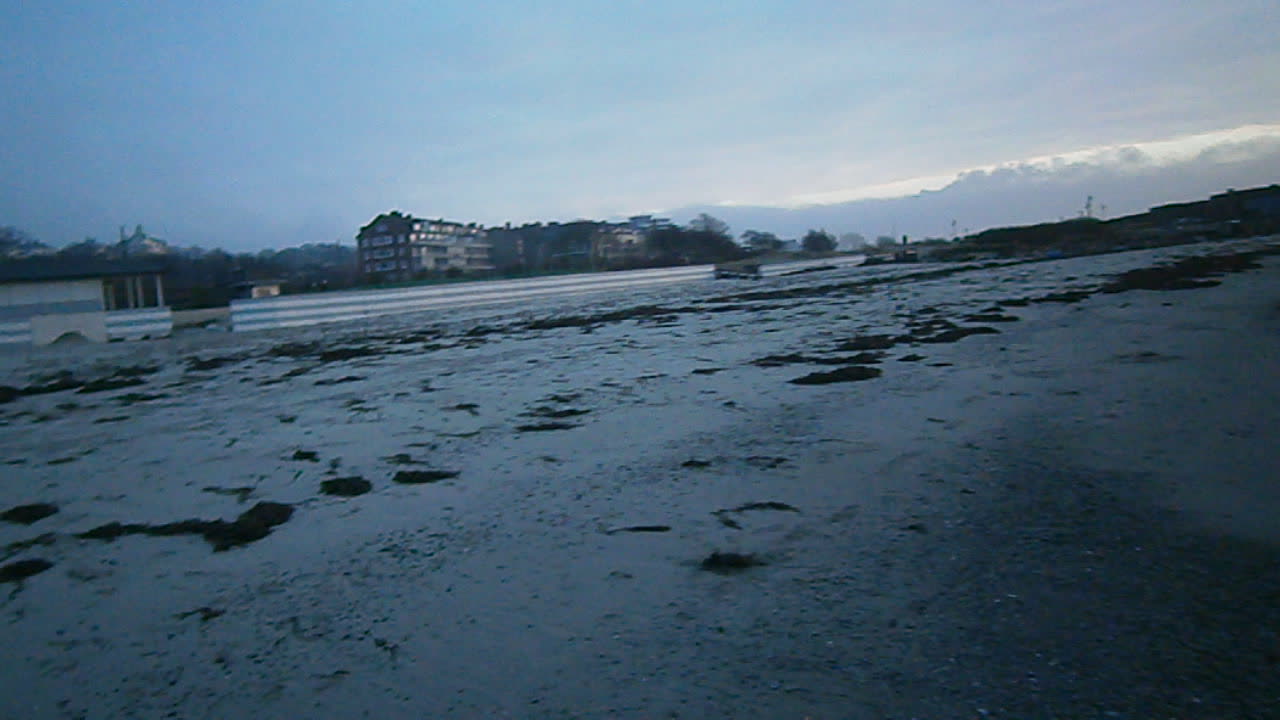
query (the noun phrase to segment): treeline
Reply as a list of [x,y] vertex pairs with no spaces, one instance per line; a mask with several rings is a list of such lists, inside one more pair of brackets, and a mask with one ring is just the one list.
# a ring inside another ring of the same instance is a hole
[[[144,260],[163,269],[167,303],[178,310],[223,306],[243,292],[248,282],[279,282],[284,293],[302,293],[356,287],[363,283],[356,248],[337,243],[317,244],[251,253],[231,253],[223,250],[172,246],[138,227],[129,235],[121,228],[119,242],[104,243],[92,238],[57,249],[43,243],[14,227],[0,227],[0,262],[23,263],[70,270],[86,261]],[[798,240],[784,240],[771,233],[749,230],[736,240],[727,223],[703,213],[684,227],[663,221],[639,228],[625,223],[581,221],[488,229],[488,238],[494,271],[483,273],[485,277],[534,275],[542,273],[625,269],[719,263],[783,251],[833,252],[838,244],[834,235],[814,229]],[[460,275],[457,271],[440,275]]]
[[309,244],[277,251],[265,250],[258,253],[230,253],[220,250],[205,251],[200,250],[172,253],[157,257],[164,266],[166,294],[170,305],[177,309],[188,309],[223,306],[242,292],[245,282],[279,282],[284,293],[314,292],[355,287],[360,281],[354,247],[333,244]]
[[493,264],[500,275],[519,275],[569,271],[614,270],[727,262],[779,251],[833,252],[837,245],[836,237],[823,231],[813,229],[801,240],[784,240],[771,233],[749,230],[736,240],[725,222],[703,213],[683,227],[664,221],[647,224],[615,223],[581,220],[568,223],[533,223],[518,227],[492,228],[488,232]]
[[103,243],[91,238],[57,249],[44,244],[18,228],[0,226],[0,262],[27,264],[45,271],[50,269],[72,271],[86,262],[107,261],[114,262],[141,261],[163,268],[167,304],[177,309],[189,309],[227,305],[241,290],[244,283],[256,281],[278,281],[285,292],[293,293],[353,287],[359,283],[355,248],[339,244],[310,244],[278,250],[266,250],[256,253],[231,253],[218,249],[172,247],[163,241],[145,234],[141,227],[116,243]]

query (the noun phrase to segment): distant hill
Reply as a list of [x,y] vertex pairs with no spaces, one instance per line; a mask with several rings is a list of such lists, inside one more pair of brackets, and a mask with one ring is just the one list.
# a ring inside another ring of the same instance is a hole
[[1186,242],[1243,237],[1280,233],[1280,185],[1274,185],[1244,190],[1230,190],[1199,201],[1161,205],[1144,212],[1108,220],[1086,217],[1057,222],[989,229],[950,243],[928,244],[927,254],[931,259],[952,260],[987,257],[1014,257],[1032,255],[1076,255],[1115,251],[1120,249],[1162,246]]
[[809,228],[821,228],[834,233],[858,232],[870,238],[879,235],[952,238],[994,227],[1070,219],[1083,214],[1088,197],[1093,196],[1093,216],[1108,219],[1136,213],[1177,198],[1203,198],[1225,189],[1258,186],[1280,181],[1280,138],[1271,137],[1215,146],[1187,159],[1156,161],[1135,148],[1118,149],[1104,157],[1069,162],[1023,163],[962,174],[945,187],[904,197],[869,199],[794,207],[742,206],[693,206],[670,211],[671,217],[682,222],[704,211],[727,222],[736,234],[753,228],[786,237],[801,237]]

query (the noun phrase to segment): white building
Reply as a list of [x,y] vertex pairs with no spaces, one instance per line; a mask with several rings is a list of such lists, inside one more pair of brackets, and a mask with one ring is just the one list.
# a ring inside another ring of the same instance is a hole
[[78,337],[93,341],[152,338],[170,335],[172,328],[172,313],[165,305],[161,268],[155,263],[41,259],[0,264],[0,345],[47,345],[66,337]]

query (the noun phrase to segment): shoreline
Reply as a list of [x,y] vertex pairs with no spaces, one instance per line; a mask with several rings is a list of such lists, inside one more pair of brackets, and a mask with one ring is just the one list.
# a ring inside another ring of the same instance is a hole
[[[0,506],[53,502],[59,511],[28,526],[0,523],[0,544],[53,536],[5,559],[46,558],[53,567],[12,586],[0,612],[22,639],[0,650],[9,674],[0,713],[28,717],[197,715],[350,716],[366,710],[394,716],[851,717],[1213,714],[1262,715],[1277,708],[1266,628],[1280,627],[1271,576],[1280,543],[1265,520],[1280,506],[1262,471],[1280,464],[1267,438],[1280,434],[1280,377],[1262,371],[1277,354],[1276,256],[1211,288],[1107,294],[1085,289],[1180,255],[1268,246],[1258,240],[939,273],[902,281],[867,272],[788,278],[729,294],[720,286],[561,304],[495,323],[491,315],[458,313],[424,325],[423,318],[119,351],[69,368],[89,378],[129,365],[158,365],[140,384],[102,393],[51,392],[2,405],[0,446],[11,473]],[[74,536],[111,522],[161,525],[188,518],[230,520],[260,501],[291,504],[294,516],[247,545],[216,553],[201,537],[124,537],[109,543]],[[880,377],[813,387],[788,381],[850,365],[881,370]],[[712,551],[754,554],[764,565],[722,575],[698,568]],[[370,482],[370,493],[341,499],[317,492],[322,480],[358,476]],[[406,469],[458,472],[456,477],[414,486],[391,479]],[[29,370],[9,369],[9,383],[30,382]],[[1218,484],[1235,489],[1226,507]]]

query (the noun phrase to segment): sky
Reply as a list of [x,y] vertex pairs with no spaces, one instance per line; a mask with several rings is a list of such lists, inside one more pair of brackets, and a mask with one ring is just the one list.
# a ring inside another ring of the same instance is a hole
[[[855,190],[851,200],[825,196],[822,204],[804,202],[767,206],[736,204],[686,207],[672,214],[681,223],[704,211],[724,220],[733,228],[767,228],[783,237],[800,237],[809,229],[825,229],[839,235],[855,232],[870,240],[883,235],[917,239],[958,237],[993,227],[1039,223],[1077,217],[1087,212],[1094,218],[1111,219],[1137,213],[1168,202],[1198,200],[1223,191],[1273,184],[1280,179],[1280,135],[1271,128],[1248,127],[1234,133],[1209,133],[1160,142],[1112,147],[969,170],[945,180],[943,187],[895,196],[877,188]],[[847,246],[859,246],[857,238],[848,238]]]
[[[804,207],[938,189],[969,173],[1011,166],[1122,162],[1129,147],[1150,158],[1203,156],[1205,142],[1248,152],[1252,140],[1280,138],[1280,4],[1273,0],[938,2],[616,0],[349,2],[195,1],[77,2],[0,0],[0,225],[17,226],[49,244],[115,239],[116,227],[137,224],[172,243],[244,250],[340,240],[350,243],[359,226],[386,209],[483,224],[612,217],[693,207]],[[1160,185],[1175,171],[1144,178]]]

